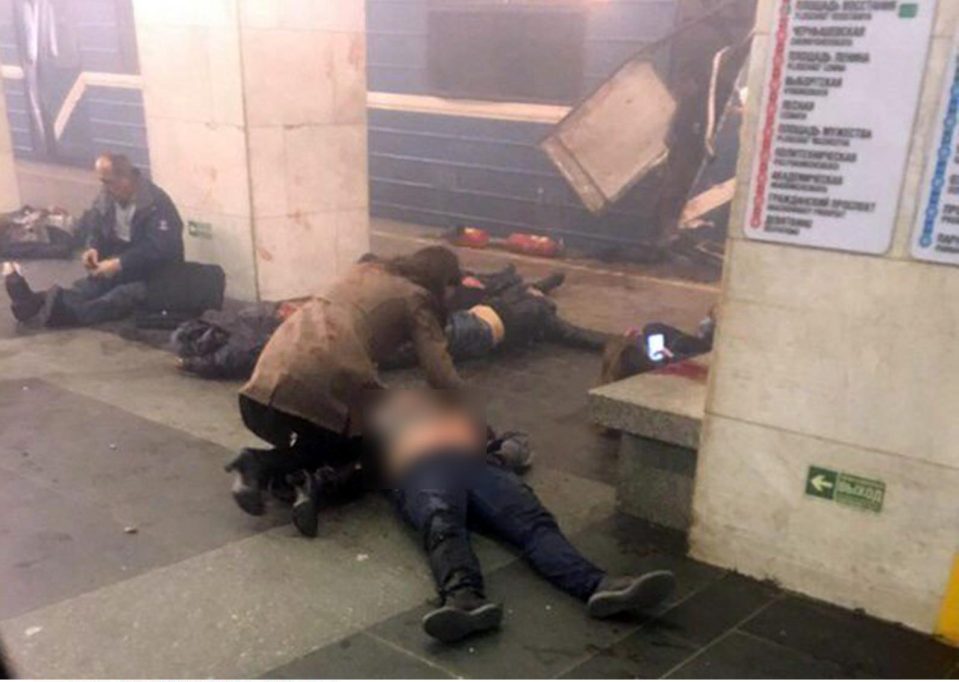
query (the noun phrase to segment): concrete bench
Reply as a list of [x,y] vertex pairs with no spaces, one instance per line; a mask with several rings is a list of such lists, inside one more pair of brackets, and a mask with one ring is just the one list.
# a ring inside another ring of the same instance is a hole
[[685,531],[690,526],[692,495],[698,445],[706,398],[706,381],[710,356],[706,355],[664,369],[639,375],[594,389],[589,394],[590,415],[593,423],[622,432],[618,462],[617,505],[623,512],[661,525]]

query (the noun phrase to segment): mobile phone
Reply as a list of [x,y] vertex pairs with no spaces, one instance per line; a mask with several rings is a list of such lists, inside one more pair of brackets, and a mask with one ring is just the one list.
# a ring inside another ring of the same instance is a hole
[[664,334],[654,334],[647,337],[647,355],[649,359],[655,362],[658,362],[666,358],[665,338]]

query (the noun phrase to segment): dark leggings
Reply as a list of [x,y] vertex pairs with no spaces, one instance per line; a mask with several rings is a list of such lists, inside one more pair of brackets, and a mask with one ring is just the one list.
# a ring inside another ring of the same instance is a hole
[[323,467],[341,468],[353,465],[359,460],[361,453],[361,440],[357,437],[352,438],[315,425],[308,421],[265,405],[241,395],[239,399],[240,414],[246,427],[253,433],[274,446],[274,450],[258,450],[259,459],[271,479],[302,470],[313,472]]

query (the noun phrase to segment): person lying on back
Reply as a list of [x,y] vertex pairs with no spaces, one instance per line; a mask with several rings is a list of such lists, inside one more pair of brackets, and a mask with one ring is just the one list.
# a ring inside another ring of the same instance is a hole
[[519,549],[533,568],[558,588],[585,602],[590,617],[605,618],[630,610],[651,608],[663,602],[674,590],[675,579],[670,571],[652,571],[633,577],[612,577],[584,557],[565,537],[555,519],[535,495],[517,476],[485,459],[485,426],[458,391],[392,390],[381,393],[370,411],[369,422],[381,478],[394,498],[399,514],[420,533],[443,606],[424,616],[423,627],[430,636],[448,643],[472,634],[496,628],[503,618],[502,606],[487,599],[481,567],[470,545],[470,530],[479,527]]

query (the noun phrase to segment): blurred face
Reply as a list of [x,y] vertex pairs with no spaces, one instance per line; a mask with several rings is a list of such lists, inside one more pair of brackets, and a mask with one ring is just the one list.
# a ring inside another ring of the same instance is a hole
[[136,187],[133,177],[124,177],[116,175],[108,159],[98,159],[95,168],[98,178],[102,186],[109,195],[116,201],[122,205],[126,205],[133,199]]

